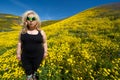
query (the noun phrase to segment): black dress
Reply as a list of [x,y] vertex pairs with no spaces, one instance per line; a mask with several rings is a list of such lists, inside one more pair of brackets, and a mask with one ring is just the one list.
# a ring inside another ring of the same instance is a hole
[[43,40],[43,36],[42,36],[40,31],[37,32],[39,33],[35,35],[27,34],[29,33],[21,34],[21,41],[22,45],[21,48],[22,52],[21,57],[22,65],[25,71],[26,75],[34,74],[34,72],[36,72],[43,58],[44,53]]

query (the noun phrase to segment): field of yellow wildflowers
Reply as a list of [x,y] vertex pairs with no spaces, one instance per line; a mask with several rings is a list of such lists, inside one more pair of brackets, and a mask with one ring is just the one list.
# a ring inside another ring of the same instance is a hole
[[[38,71],[40,76],[41,80],[119,80],[120,78],[120,15],[116,15],[120,12],[120,9],[116,10],[116,11],[110,7],[109,6],[105,8],[93,8],[82,12],[68,18],[60,21],[51,25],[46,26],[41,28],[45,31],[47,35],[48,49],[48,55],[46,59],[42,62],[41,66]],[[18,39],[18,37],[21,27],[17,25],[15,25],[11,28],[15,29],[13,31],[5,32],[0,32],[0,79],[3,80],[23,80],[25,79],[25,75],[19,63],[16,58],[16,47]],[[112,10],[113,10],[112,13],[107,13]]]

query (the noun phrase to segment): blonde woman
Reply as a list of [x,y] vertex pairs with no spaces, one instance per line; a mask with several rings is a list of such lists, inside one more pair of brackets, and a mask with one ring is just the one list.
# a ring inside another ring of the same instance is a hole
[[39,28],[40,24],[41,26],[40,20],[38,14],[31,10],[28,10],[30,11],[26,11],[23,15],[22,18],[23,28],[20,34],[19,39],[18,45],[17,48],[17,59],[20,60],[21,60],[23,69],[25,70],[25,75],[26,73],[27,79],[25,80],[38,80],[38,77],[40,77],[36,75],[37,69],[38,69],[40,64],[44,57],[45,58],[47,54],[47,46],[46,35],[44,31],[40,29]]

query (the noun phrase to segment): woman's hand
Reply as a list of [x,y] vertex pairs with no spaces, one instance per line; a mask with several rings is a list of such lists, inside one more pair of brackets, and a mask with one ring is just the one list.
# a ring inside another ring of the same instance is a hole
[[47,53],[44,53],[43,59],[44,57],[44,60],[47,56]]
[[16,56],[19,61],[21,60],[21,56],[22,55],[18,54]]

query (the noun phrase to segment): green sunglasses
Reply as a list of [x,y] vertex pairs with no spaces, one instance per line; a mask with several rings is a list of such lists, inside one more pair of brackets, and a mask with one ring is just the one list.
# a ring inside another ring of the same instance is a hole
[[31,21],[35,21],[37,19],[34,17],[27,17],[26,20]]

